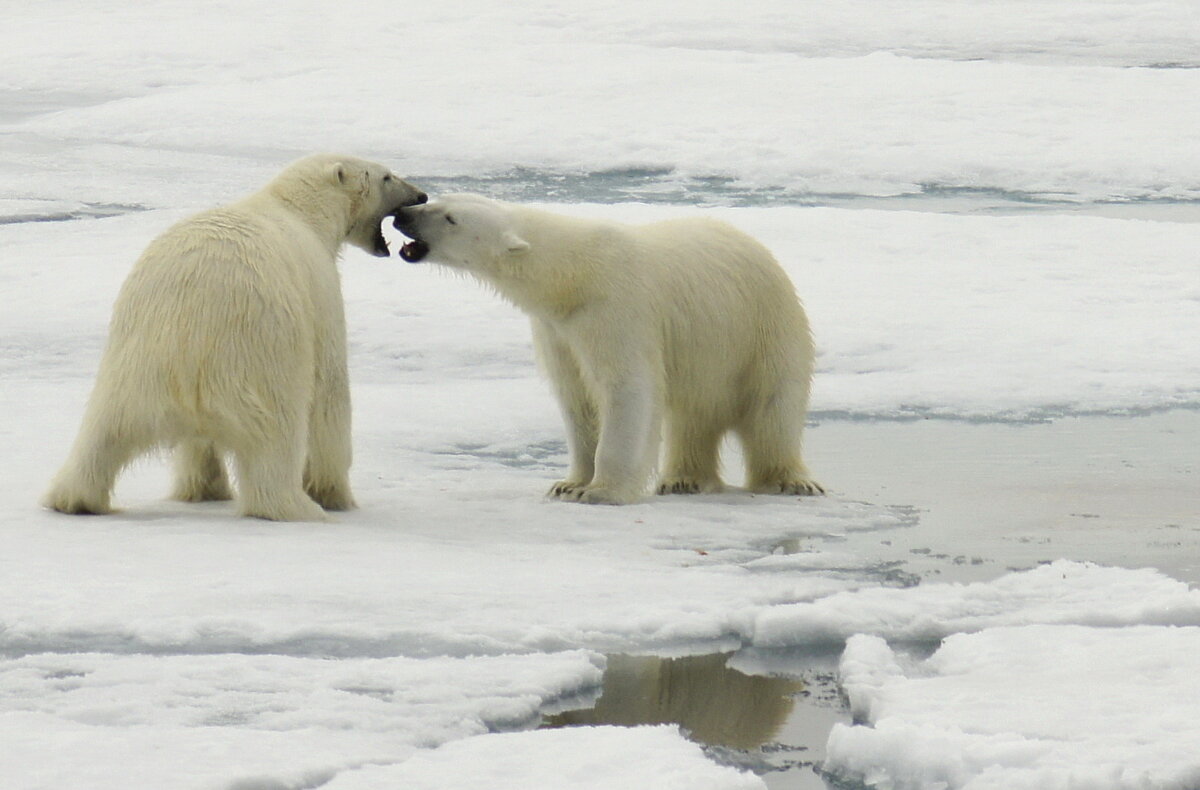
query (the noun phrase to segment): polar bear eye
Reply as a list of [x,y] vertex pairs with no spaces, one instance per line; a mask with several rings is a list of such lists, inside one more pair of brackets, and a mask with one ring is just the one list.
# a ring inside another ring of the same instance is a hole
[[393,177],[389,174],[388,174],[383,177],[383,182],[387,183],[391,182],[392,178]]
[[445,218],[448,223],[452,225],[456,225],[457,224],[456,220],[450,215],[448,213],[445,217]]

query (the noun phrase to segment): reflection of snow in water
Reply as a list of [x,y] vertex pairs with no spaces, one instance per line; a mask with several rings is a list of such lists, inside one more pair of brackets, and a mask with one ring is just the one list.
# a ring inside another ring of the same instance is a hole
[[750,676],[728,667],[726,663],[731,653],[676,658],[618,655],[608,657],[601,696],[590,708],[564,712],[547,718],[547,726],[677,724],[692,739],[704,744],[747,750],[756,749],[772,739],[794,706],[792,696],[804,688],[799,682],[782,678]]
[[589,706],[548,716],[543,726],[552,727],[609,725],[630,726],[676,724],[688,738],[704,745],[708,754],[722,764],[737,766],[762,776],[769,785],[802,790],[824,786],[813,772],[823,759],[822,743],[834,722],[850,720],[836,689],[832,657],[795,651],[769,652],[750,650],[735,654],[730,653],[675,657],[609,655],[599,696]]

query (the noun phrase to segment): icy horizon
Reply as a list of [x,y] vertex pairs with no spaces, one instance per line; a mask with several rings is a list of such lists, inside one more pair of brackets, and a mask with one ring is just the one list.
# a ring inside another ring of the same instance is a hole
[[367,5],[349,20],[316,2],[233,7],[202,14],[170,2],[143,3],[136,14],[114,13],[104,5],[62,0],[24,9],[6,25],[0,57],[0,124],[11,146],[0,200],[38,199],[164,207],[231,198],[291,159],[314,150],[344,151],[383,161],[405,174],[433,177],[497,177],[515,169],[572,175],[632,170],[667,172],[684,181],[715,179],[794,194],[893,195],[940,189],[984,189],[1069,200],[1200,199],[1200,161],[1189,138],[1200,112],[1192,85],[1196,74],[1195,19],[1185,5],[1150,2],[958,3],[946,0],[782,4],[763,0],[733,7],[710,0],[672,8],[660,23],[626,0],[569,10],[550,2],[523,6],[519,14],[487,0],[440,8]]

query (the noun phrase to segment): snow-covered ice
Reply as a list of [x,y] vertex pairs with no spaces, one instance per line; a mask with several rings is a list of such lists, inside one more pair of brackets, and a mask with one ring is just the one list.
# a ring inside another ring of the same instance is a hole
[[[351,343],[358,509],[329,524],[275,524],[234,518],[232,506],[166,503],[166,465],[147,459],[120,480],[114,517],[69,518],[39,511],[35,501],[69,447],[94,375],[114,294],[147,241],[183,215],[254,190],[284,163],[316,149],[377,158],[433,192],[464,188],[553,205],[555,210],[634,221],[705,211],[761,237],[791,274],[810,313],[820,349],[810,439],[899,419],[1013,425],[1097,416],[1137,424],[1138,415],[1200,409],[1200,207],[1200,18],[1186,2],[892,0],[556,3],[358,4],[351,13],[328,3],[45,2],[14,9],[0,28],[0,572],[0,787],[236,790],[410,788],[776,788],[775,779],[719,764],[675,726],[533,730],[543,714],[596,699],[607,653],[742,651],[739,666],[780,673],[782,663],[745,658],[808,648],[844,650],[839,677],[857,721],[835,727],[825,748],[830,781],[881,788],[1199,788],[1200,592],[1149,565],[1173,550],[1159,532],[1126,534],[1115,566],[990,555],[967,584],[921,578],[859,551],[866,541],[888,543],[926,518],[900,486],[866,492],[851,463],[824,477],[819,453],[810,462],[831,496],[797,501],[737,492],[594,510],[540,499],[566,462],[557,408],[535,369],[525,318],[480,287],[437,270],[346,252],[342,268]],[[959,485],[962,532],[1011,516]],[[937,454],[889,424],[883,465]],[[998,475],[1022,462],[1054,481],[1054,450],[994,464]],[[1166,457],[1176,479],[1195,481],[1194,459]],[[1157,528],[1192,534],[1200,521],[1173,515]],[[1100,506],[1072,513],[1114,533]],[[1155,490],[1129,490],[1153,521]],[[986,481],[990,448],[973,457]]]
[[965,584],[926,584],[906,589],[871,588],[831,594],[816,601],[777,606],[757,618],[752,640],[755,645],[776,647],[825,640],[842,641],[856,634],[870,634],[906,642],[932,642],[960,632],[1028,624],[1075,624],[1112,628],[1142,624],[1173,626],[1200,626],[1200,591],[1150,569],[1130,570],[1059,561],[1021,573],[1009,574],[989,582]]
[[331,777],[341,768],[400,761],[423,749],[454,740],[529,724],[544,706],[598,684],[600,658],[577,652],[541,656],[415,659],[400,658],[323,661],[276,655],[122,655],[83,653],[47,653],[6,661],[0,672],[0,696],[4,701],[0,757],[5,787],[219,787],[266,777],[287,787],[307,777]]
[[[1030,625],[951,635],[931,657],[905,668],[882,638],[858,634],[849,641],[842,662],[842,681],[856,714],[871,726],[835,725],[828,746],[827,771],[884,790],[922,790],[938,787],[972,790],[1051,790],[1078,787],[1100,790],[1152,787],[1189,788],[1200,786],[1200,769],[1195,758],[1200,726],[1186,710],[1200,701],[1200,679],[1191,663],[1176,658],[1200,650],[1200,630],[1193,628],[1131,627],[1118,630]],[[1021,694],[997,694],[997,689],[1019,683]]]
[[[676,727],[660,726],[632,730],[623,728],[563,729],[504,734],[458,741],[418,755],[396,766],[371,767],[343,775],[325,786],[330,790],[371,790],[382,787],[402,787],[411,790],[526,790],[533,787],[568,787],[583,790],[603,790],[631,786],[669,790],[708,788],[715,790],[761,790],[763,782],[751,774],[705,761],[698,746],[681,741]],[[479,771],[479,765],[489,766],[486,773]]]
[[[1198,63],[1196,14],[1187,3],[1055,1],[1050,3],[844,0],[827,4],[756,0],[734,6],[714,0],[658,8],[620,0],[572,8],[540,1],[514,9],[493,0],[471,0],[449,8],[369,3],[352,14],[313,0],[278,6],[261,3],[195,9],[167,0],[140,4],[136,12],[117,4],[56,0],[21,9],[4,27],[0,72],[11,155],[4,164],[5,197],[153,205],[206,204],[221,191],[236,193],[300,151],[349,148],[392,161],[408,173],[449,176],[503,173],[517,167],[568,172],[669,168],[677,179],[714,177],[793,192],[895,194],[935,186],[990,188],[1082,198],[1197,197],[1200,161],[1190,135],[1200,117],[1192,67]],[[46,176],[74,183],[67,194],[47,195]],[[246,165],[259,177],[244,181],[230,171]]]

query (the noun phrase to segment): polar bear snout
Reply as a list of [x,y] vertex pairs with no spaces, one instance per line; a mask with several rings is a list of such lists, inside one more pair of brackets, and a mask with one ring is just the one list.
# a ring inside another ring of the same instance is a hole
[[393,223],[395,227],[399,228],[400,217],[403,212],[408,208],[428,203],[429,197],[426,193],[408,184],[411,194],[406,196],[384,215],[385,218],[389,216],[394,218]]
[[382,218],[395,217],[407,207],[425,204],[430,200],[428,194],[416,186],[389,173],[384,180],[385,191],[383,199],[385,207],[392,206],[383,213]]
[[407,210],[411,206],[400,206],[393,214],[393,227],[403,232],[407,229],[411,228],[414,218],[414,212]]

